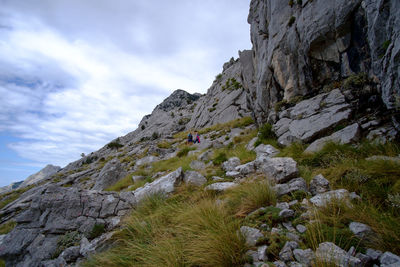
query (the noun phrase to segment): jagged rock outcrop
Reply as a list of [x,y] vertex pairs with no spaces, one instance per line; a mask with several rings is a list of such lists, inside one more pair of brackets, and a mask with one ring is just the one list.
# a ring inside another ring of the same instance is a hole
[[200,98],[197,105],[194,110],[192,118],[188,124],[186,129],[195,129],[213,125],[219,123],[223,123],[242,117],[250,116],[251,112],[247,105],[246,93],[242,76],[243,67],[240,59],[233,60],[228,64],[224,65],[224,71],[218,75],[212,85],[208,90],[206,95]]
[[319,91],[325,85],[335,81],[340,81],[354,73],[365,72],[381,86],[381,96],[387,108],[392,109],[398,104],[400,69],[399,61],[400,45],[400,21],[399,17],[400,5],[397,1],[365,1],[357,0],[321,1],[323,0],[294,2],[280,1],[252,0],[248,20],[251,26],[251,40],[253,44],[253,64],[255,85],[247,87],[250,91],[249,95],[251,105],[258,122],[274,121],[274,104],[282,100],[291,101],[297,96],[305,96]]

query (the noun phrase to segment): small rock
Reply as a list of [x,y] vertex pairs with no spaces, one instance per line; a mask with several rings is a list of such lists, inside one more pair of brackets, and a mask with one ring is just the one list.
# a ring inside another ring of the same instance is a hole
[[384,252],[380,257],[380,262],[381,266],[387,267],[391,267],[400,266],[400,257],[390,252]]
[[250,217],[254,215],[257,215],[261,213],[265,213],[266,209],[265,207],[262,207],[248,214],[247,216]]
[[286,233],[286,236],[289,240],[294,241],[300,243],[301,241],[300,237],[296,234],[291,232],[287,232],[289,233]]
[[280,234],[281,230],[281,229],[273,227],[271,230],[271,234]]
[[304,267],[304,265],[298,262],[290,262],[289,265],[289,267]]
[[372,232],[371,228],[367,225],[361,223],[355,222],[351,222],[349,226],[349,228],[356,236],[360,238],[364,238],[372,233]]
[[281,211],[280,210],[279,216],[285,219],[291,218],[294,217],[295,213],[293,210],[289,209],[285,209]]
[[272,263],[277,267],[287,267],[287,266],[284,262],[280,261],[276,261]]
[[213,151],[212,150],[208,150],[199,155],[197,159],[204,162],[205,161],[206,161],[210,160],[213,155]]
[[287,183],[283,184],[278,184],[273,187],[274,189],[277,193],[278,197],[283,195],[288,194],[292,192],[299,191],[303,191],[307,192],[307,186],[306,182],[302,177],[293,179]]
[[214,181],[221,181],[225,179],[222,178],[217,176],[213,176],[212,179]]
[[240,173],[240,174],[244,176],[255,172],[255,166],[254,162],[250,162],[245,164],[237,166],[235,169],[235,171]]
[[349,196],[351,200],[355,200],[360,201],[361,199],[361,197],[354,192],[351,192]]
[[251,258],[253,262],[253,263],[258,261],[258,253],[256,251],[252,250],[249,250],[246,252],[246,256],[252,257]]
[[262,245],[264,246],[261,246],[257,248],[258,254],[258,260],[263,261],[264,261],[264,262],[268,260],[267,254],[267,250],[268,246],[266,245]]
[[286,262],[291,261],[294,259],[293,252],[292,250],[298,248],[298,243],[293,241],[287,241],[284,246],[280,252],[279,254],[279,258],[283,261]]
[[341,189],[337,190],[331,191],[316,195],[309,200],[312,204],[318,207],[320,207],[324,206],[329,203],[332,199],[343,200],[349,197],[349,192],[345,189]]
[[294,200],[288,203],[289,204],[289,208],[290,207],[297,204],[298,203],[300,202],[298,200]]
[[307,228],[304,226],[300,224],[296,226],[296,228],[299,233],[303,233],[307,231]]
[[262,155],[270,157],[272,157],[278,154],[279,154],[279,150],[270,145],[259,144],[254,150],[255,151],[257,155]]
[[242,226],[240,229],[241,232],[244,237],[245,237],[247,245],[252,246],[256,245],[258,239],[263,238],[264,236],[258,229],[246,226]]
[[229,177],[239,177],[240,175],[240,173],[236,171],[228,171],[227,173],[226,171],[226,176]]
[[207,180],[204,176],[197,172],[193,171],[186,171],[184,175],[184,182],[187,184],[198,186],[201,186],[207,182]]
[[205,190],[208,190],[220,192],[224,191],[230,188],[236,187],[238,184],[231,182],[219,182],[221,183],[216,183],[209,185],[206,188],[205,186]]
[[370,257],[366,255],[361,253],[357,253],[355,257],[361,260],[362,266],[369,266],[369,262],[370,264],[372,260],[371,257]]
[[255,145],[254,147],[256,140],[257,142],[257,139],[259,138],[255,137],[246,145],[246,149],[249,150],[253,150],[255,149]]
[[288,203],[286,202],[281,202],[276,204],[276,208],[283,209],[281,210],[285,209],[289,209],[290,207]]
[[283,222],[282,224],[287,230],[291,232],[295,232],[295,228],[292,226],[292,222],[288,221],[290,222]]
[[60,256],[67,262],[71,262],[76,261],[76,260],[80,255],[80,246],[73,246],[75,247],[70,247],[66,249],[62,252]]
[[378,260],[379,258],[383,253],[381,251],[372,249],[370,248],[369,247],[366,251],[366,255],[368,256],[374,261]]
[[310,183],[310,191],[313,196],[317,195],[315,194],[320,194],[325,192],[329,190],[330,186],[329,180],[325,179],[323,175],[319,174],[312,179]]
[[311,263],[314,261],[315,257],[315,253],[310,249],[303,250],[301,249],[294,249],[293,254],[296,260],[299,262],[308,266],[311,266]]
[[320,244],[315,253],[317,258],[325,262],[333,263],[336,264],[341,267],[350,266],[348,265],[352,266],[361,267],[361,260],[355,257],[349,256],[346,251],[337,246],[333,243],[329,242],[325,242]]
[[227,172],[232,171],[238,166],[241,164],[240,159],[236,157],[231,157],[233,158],[229,158],[227,162],[226,160],[222,165],[223,170],[225,170]]

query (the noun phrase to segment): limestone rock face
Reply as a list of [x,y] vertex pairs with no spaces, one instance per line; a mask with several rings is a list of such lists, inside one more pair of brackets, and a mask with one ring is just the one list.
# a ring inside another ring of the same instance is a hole
[[198,103],[193,112],[192,118],[188,124],[186,129],[191,129],[200,128],[220,123],[228,122],[237,118],[249,116],[251,115],[250,109],[247,107],[246,92],[244,88],[244,82],[242,78],[242,62],[238,59],[225,67],[225,69],[221,75],[216,78],[212,85],[208,90],[207,94],[199,99]]
[[395,99],[399,94],[400,67],[399,61],[400,45],[400,22],[398,15],[400,8],[398,1],[363,1],[359,0],[319,1],[302,1],[302,5],[295,2],[291,7],[286,1],[251,0],[248,22],[251,26],[251,39],[253,46],[253,68],[248,68],[248,74],[253,73],[254,86],[248,86],[250,102],[258,122],[274,121],[274,104],[282,99],[289,101],[297,96],[303,96],[316,91],[324,84],[347,77],[353,73],[362,72],[368,73],[382,84],[382,98],[387,107],[392,109],[395,105]]
[[118,159],[114,159],[105,164],[105,165],[102,169],[96,180],[96,182],[92,189],[95,190],[103,190],[112,185],[120,179],[124,177],[126,174],[119,160]]
[[23,263],[32,266],[38,266],[40,262],[50,259],[56,248],[58,238],[68,232],[75,231],[81,236],[86,235],[90,232],[95,224],[103,224],[105,228],[110,230],[116,226],[115,219],[129,211],[135,203],[134,198],[129,198],[124,195],[110,192],[102,192],[61,187],[54,185],[40,188],[40,190],[32,190],[26,194],[26,198],[17,202],[12,203],[7,206],[3,214],[11,213],[19,210],[21,201],[24,201],[29,207],[16,216],[15,220],[18,224],[4,239],[0,246],[0,256],[13,266],[18,262],[23,267]]
[[348,266],[357,266],[361,267],[362,265],[361,260],[355,257],[350,256],[347,252],[342,249],[334,244],[330,242],[325,242],[320,244],[316,251],[316,257],[325,262],[337,264],[335,265],[343,267]]
[[315,97],[300,102],[292,108],[286,111],[289,113],[274,124],[273,128],[278,137],[278,142],[283,145],[287,145],[295,141],[308,142],[325,133],[337,125],[349,119],[351,114],[350,105],[346,103],[345,98],[337,88],[329,93],[319,95]]

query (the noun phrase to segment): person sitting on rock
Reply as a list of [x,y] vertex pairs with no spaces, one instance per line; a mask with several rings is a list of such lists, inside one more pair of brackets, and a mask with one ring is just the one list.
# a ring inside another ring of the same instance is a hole
[[189,132],[188,137],[187,144],[191,144],[193,141],[193,137],[191,133],[192,132]]
[[194,142],[194,145],[196,143],[200,143],[200,138],[198,133],[197,131],[195,135],[196,135]]

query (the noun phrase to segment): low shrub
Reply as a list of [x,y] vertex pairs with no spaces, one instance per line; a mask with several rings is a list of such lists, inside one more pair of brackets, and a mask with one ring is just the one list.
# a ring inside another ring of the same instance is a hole
[[124,146],[121,143],[120,145],[120,141],[118,137],[116,140],[111,142],[107,144],[107,148],[112,149],[118,149]]
[[218,153],[212,160],[214,165],[220,165],[224,162],[228,160],[226,154],[222,152]]
[[15,228],[16,224],[16,222],[14,221],[10,221],[6,222],[0,225],[0,235],[8,234],[10,232]]
[[100,236],[101,235],[105,232],[105,225],[103,224],[95,224],[92,229],[88,235],[88,239],[93,239]]

